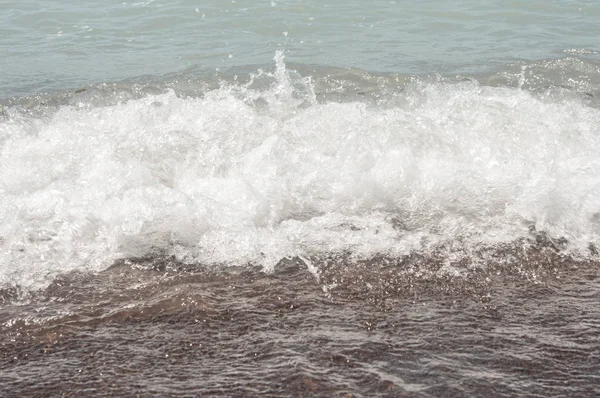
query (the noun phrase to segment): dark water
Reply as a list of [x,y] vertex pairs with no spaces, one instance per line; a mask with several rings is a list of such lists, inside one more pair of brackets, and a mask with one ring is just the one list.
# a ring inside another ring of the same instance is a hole
[[443,273],[443,258],[411,256],[400,259],[376,258],[348,266],[342,256],[327,258],[295,258],[281,261],[271,275],[253,267],[217,268],[183,265],[167,258],[156,257],[122,261],[98,275],[70,274],[55,281],[47,290],[19,302],[17,291],[3,291],[1,311],[0,382],[4,396],[388,396],[392,397],[527,396],[591,397],[600,395],[600,273],[597,263],[577,261],[561,255],[554,248],[534,246],[525,250],[499,251],[493,254],[499,259],[513,257],[513,263],[476,268],[462,262],[460,276]]

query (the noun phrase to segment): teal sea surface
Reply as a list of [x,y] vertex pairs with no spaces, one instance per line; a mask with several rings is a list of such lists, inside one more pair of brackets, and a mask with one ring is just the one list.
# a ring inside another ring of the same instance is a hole
[[107,82],[146,75],[191,74],[248,65],[267,65],[277,49],[285,49],[289,61],[310,65],[357,68],[369,71],[411,74],[436,73],[443,74],[489,72],[501,69],[511,62],[564,58],[570,56],[599,59],[600,5],[597,1],[554,0],[550,1],[437,1],[335,1],[325,2],[313,0],[255,1],[190,0],[162,1],[152,0],[133,2],[92,0],[81,3],[57,0],[41,2],[4,0],[0,6],[0,96],[31,94],[39,91],[72,88],[84,84]]

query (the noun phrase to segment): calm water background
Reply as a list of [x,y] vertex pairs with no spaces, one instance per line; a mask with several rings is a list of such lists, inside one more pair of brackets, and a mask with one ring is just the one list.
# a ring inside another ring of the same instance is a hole
[[0,6],[0,96],[31,94],[41,90],[73,88],[83,84],[106,82],[148,74],[159,75],[185,71],[189,69],[211,70],[243,65],[267,65],[277,49],[285,48],[290,62],[402,73],[445,73],[489,71],[516,60],[535,60],[560,57],[567,51],[586,50],[597,59],[600,34],[600,4],[595,1],[430,1],[323,1],[303,0],[265,1],[239,0],[231,1],[209,0],[146,1],[132,2],[94,0],[83,3],[49,0],[43,2],[3,0]]

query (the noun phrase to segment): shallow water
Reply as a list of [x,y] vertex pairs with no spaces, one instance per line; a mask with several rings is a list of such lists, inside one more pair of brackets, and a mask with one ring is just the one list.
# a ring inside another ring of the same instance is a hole
[[600,394],[599,280],[600,216],[600,61],[598,47],[600,9],[596,2],[424,2],[408,7],[406,2],[324,4],[307,1],[238,2],[91,2],[73,7],[56,0],[41,7],[29,2],[0,4],[0,267],[0,391],[7,396],[468,396],[596,396]]
[[336,258],[312,264],[320,269],[319,280],[306,266],[307,259],[294,258],[279,264],[274,273],[266,274],[259,269],[199,270],[164,260],[138,260],[119,264],[96,276],[76,275],[60,279],[33,302],[11,308],[22,320],[5,329],[1,343],[3,392],[16,396],[79,395],[116,396],[130,395],[305,396],[457,396],[485,394],[495,396],[596,396],[599,392],[600,340],[598,336],[600,290],[598,265],[566,261],[542,249],[528,252],[530,268],[488,272],[468,279],[405,274],[406,267],[436,268],[433,262],[416,260],[367,262],[359,266],[346,266]]

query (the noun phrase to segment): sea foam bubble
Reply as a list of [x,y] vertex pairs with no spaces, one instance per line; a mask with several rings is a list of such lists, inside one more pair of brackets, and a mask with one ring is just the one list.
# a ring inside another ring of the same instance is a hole
[[534,229],[566,242],[566,250],[575,255],[588,256],[590,244],[600,243],[600,112],[575,96],[545,96],[515,87],[490,87],[475,82],[413,81],[388,97],[373,101],[317,101],[310,78],[300,78],[286,70],[280,53],[274,73],[260,72],[271,77],[273,83],[257,90],[250,84],[224,84],[197,97],[180,96],[173,90],[103,106],[79,103],[36,114],[10,107],[0,121],[0,283],[33,288],[44,286],[57,274],[74,270],[99,271],[118,259],[160,253],[176,257],[179,261],[218,264],[259,264],[269,271],[284,257],[346,252],[358,257],[379,255],[399,256],[415,251],[424,252],[456,240],[465,248],[496,245],[518,240]]

